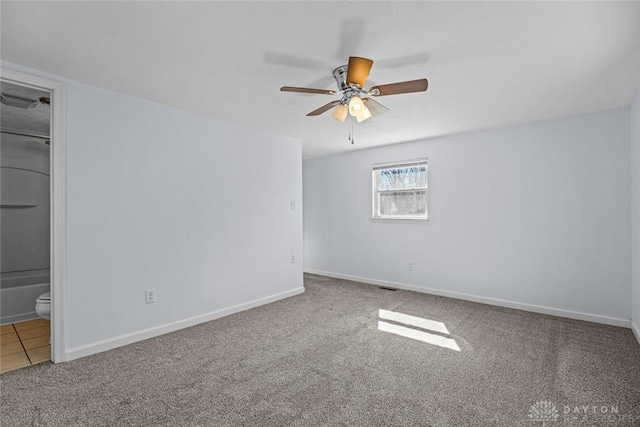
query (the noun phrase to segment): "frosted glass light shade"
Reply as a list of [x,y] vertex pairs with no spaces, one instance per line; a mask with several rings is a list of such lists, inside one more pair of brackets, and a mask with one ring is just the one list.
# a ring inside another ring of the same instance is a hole
[[363,108],[366,108],[363,102],[360,97],[356,96],[352,96],[349,102],[349,112],[352,116],[356,117],[359,115]]
[[358,122],[361,122],[371,117],[372,115],[368,108],[367,107],[363,105],[362,108],[361,110],[360,108],[358,115],[356,115],[356,118]]
[[345,105],[339,104],[334,110],[332,114],[332,117],[337,120],[343,123],[346,119],[348,111],[347,107]]

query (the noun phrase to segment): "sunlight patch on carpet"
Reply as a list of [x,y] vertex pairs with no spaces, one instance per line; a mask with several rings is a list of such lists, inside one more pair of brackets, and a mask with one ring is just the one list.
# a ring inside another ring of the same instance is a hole
[[379,309],[379,317],[385,320],[389,320],[406,325],[415,327],[435,332],[449,335],[450,333],[445,324],[441,322],[396,312],[382,309]]
[[396,323],[390,323],[382,320],[378,320],[378,330],[383,332],[392,333],[396,335],[420,341],[429,344],[457,351],[462,351],[454,339],[443,336],[415,329],[413,328],[419,328],[447,335],[451,335],[445,324],[441,322],[387,310],[379,309],[379,318],[391,321]]

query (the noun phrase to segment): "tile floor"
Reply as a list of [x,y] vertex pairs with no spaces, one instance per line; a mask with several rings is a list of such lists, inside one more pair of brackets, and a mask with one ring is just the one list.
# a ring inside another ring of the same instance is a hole
[[49,344],[50,334],[50,321],[46,319],[37,319],[17,323],[9,324],[0,326],[0,373],[6,372],[28,366],[48,361],[50,361],[50,357],[51,349]]

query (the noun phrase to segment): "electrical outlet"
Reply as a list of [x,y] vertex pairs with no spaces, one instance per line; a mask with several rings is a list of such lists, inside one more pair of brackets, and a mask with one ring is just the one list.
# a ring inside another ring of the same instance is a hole
[[154,289],[147,289],[149,290],[145,290],[145,300],[146,304],[155,303],[156,294],[156,290]]
[[408,269],[409,271],[413,271],[414,267],[413,269],[414,265],[413,267],[413,262],[409,262],[408,265]]
[[294,210],[296,210],[296,202],[292,200],[291,203],[291,208],[292,212]]
[[293,254],[291,256],[291,263],[296,263],[296,256],[297,255]]

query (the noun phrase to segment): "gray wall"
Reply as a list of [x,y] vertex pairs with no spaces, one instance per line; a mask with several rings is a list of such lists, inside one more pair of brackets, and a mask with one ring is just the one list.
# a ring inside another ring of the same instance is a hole
[[632,209],[631,213],[632,227],[632,318],[639,341],[640,339],[640,94],[639,92],[630,108],[631,134],[631,172],[632,178],[631,199]]
[[[605,317],[627,322],[630,318],[630,210],[629,109],[624,108],[586,115],[401,144],[304,161],[304,205],[305,268],[315,271],[397,283],[461,294]],[[384,222],[371,220],[371,167],[373,163],[429,157],[429,222]],[[414,270],[408,271],[408,262],[413,262]]]
[[[302,252],[302,213],[290,210],[290,200],[301,200],[301,142],[241,128],[213,119],[81,84],[68,84],[68,97],[68,344],[70,348],[176,321],[302,287],[302,263],[290,264],[290,254]],[[157,303],[150,305],[144,303],[144,290],[148,288],[156,288]]]

